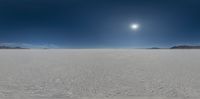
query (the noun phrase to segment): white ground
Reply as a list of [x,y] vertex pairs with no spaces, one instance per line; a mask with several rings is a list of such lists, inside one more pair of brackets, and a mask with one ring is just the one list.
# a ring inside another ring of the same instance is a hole
[[69,50],[0,50],[0,99],[76,99],[80,98],[81,99],[200,99],[200,50],[144,50],[118,49],[114,50],[110,49],[94,49],[76,50],[73,49]]

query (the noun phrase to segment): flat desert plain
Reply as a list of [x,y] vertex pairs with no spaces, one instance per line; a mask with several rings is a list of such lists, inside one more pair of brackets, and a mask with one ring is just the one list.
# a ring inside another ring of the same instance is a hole
[[167,50],[133,49],[49,49],[45,50],[39,49],[27,49],[23,50],[0,50],[0,99],[200,99],[200,50]]

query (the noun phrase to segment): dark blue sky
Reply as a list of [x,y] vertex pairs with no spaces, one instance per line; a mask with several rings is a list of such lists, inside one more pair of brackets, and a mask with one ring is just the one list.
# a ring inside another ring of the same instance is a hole
[[[0,0],[0,42],[9,43],[23,43],[37,45],[53,44],[60,47],[71,48],[128,48],[155,47],[153,46],[162,47],[166,47],[181,44],[200,44],[200,0]],[[137,31],[133,31],[130,27],[131,24],[136,22],[140,24],[140,29]]]

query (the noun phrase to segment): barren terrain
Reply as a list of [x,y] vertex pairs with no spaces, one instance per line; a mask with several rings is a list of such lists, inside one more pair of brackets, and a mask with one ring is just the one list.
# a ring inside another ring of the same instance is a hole
[[26,49],[22,50],[0,50],[0,99],[200,99],[200,50],[167,50],[127,49],[66,49],[68,50],[60,49],[39,50],[35,49]]

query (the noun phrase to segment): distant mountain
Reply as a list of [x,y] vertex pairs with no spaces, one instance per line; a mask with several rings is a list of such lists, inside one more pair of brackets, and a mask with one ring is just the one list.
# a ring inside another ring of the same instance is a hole
[[149,49],[163,49],[158,47],[157,47],[154,47],[150,48],[146,48]]
[[5,46],[3,45],[2,47],[0,44],[0,49],[26,49],[28,48],[17,47]]
[[11,46],[3,44],[0,44],[0,49],[26,49],[28,48],[24,48],[19,46]]
[[174,46],[169,49],[200,49],[200,46],[196,46],[188,45],[181,45],[177,46]]
[[4,42],[0,42],[0,49],[56,49],[60,48],[60,47],[54,44],[34,44],[24,43],[20,43],[6,42],[8,43]]

